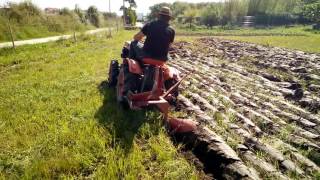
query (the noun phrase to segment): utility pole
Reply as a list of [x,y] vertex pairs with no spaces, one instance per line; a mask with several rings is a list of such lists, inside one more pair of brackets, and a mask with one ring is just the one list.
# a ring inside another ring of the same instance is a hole
[[11,25],[10,18],[9,18],[8,22],[8,26],[10,34],[11,40],[12,41],[13,49],[16,49],[14,39],[13,33]]
[[126,21],[125,12],[125,0],[123,0],[123,21],[124,27],[126,25]]
[[[73,19],[73,23],[74,33],[73,32],[74,43],[77,43],[76,30],[76,21],[75,17],[71,18]],[[75,11],[77,9],[77,5],[75,5]]]
[[9,15],[8,12],[10,8],[9,6],[4,6],[3,8],[5,12],[5,15],[8,19],[7,24],[11,40],[13,49],[15,50],[16,49],[15,44],[15,42],[12,28],[11,24],[11,20]]
[[[112,36],[111,27],[112,29],[112,25],[111,20],[110,21],[109,28],[109,33],[108,37],[111,38]],[[109,11],[110,19],[111,19],[111,0],[109,0]]]

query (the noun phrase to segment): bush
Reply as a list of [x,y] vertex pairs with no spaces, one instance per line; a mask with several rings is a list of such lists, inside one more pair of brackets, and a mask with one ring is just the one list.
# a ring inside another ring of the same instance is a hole
[[77,4],[74,10],[74,13],[79,17],[75,18],[77,19],[83,24],[87,24],[87,21],[86,16],[83,12],[79,7]]
[[90,23],[95,26],[98,27],[100,27],[100,19],[98,9],[94,6],[90,6],[87,11],[87,15],[86,16]]
[[[320,18],[320,4],[319,0],[225,0],[223,1],[208,3],[190,3],[178,2],[171,4],[156,4],[150,8],[149,20],[153,20],[156,16],[156,14],[161,6],[164,5],[171,7],[173,13],[177,23],[186,24],[190,24],[194,23],[195,19],[200,17],[200,21],[201,25],[206,25],[207,27],[211,27],[215,25],[222,25],[224,26],[228,24],[237,25],[241,25],[244,16],[256,16],[256,25],[287,25],[295,23],[301,23],[308,24],[311,22],[315,22],[319,24]],[[199,16],[194,14],[194,12],[200,12]]]
[[59,15],[68,16],[73,16],[74,15],[72,11],[70,9],[66,8],[62,8],[59,12]]
[[11,24],[14,34],[16,40],[42,37],[65,33],[73,31],[82,31],[87,29],[91,29],[92,27],[88,22],[89,22],[96,27],[99,27],[108,25],[112,25],[117,18],[116,14],[105,14],[105,16],[109,18],[104,19],[102,13],[99,12],[97,8],[93,6],[89,7],[88,12],[81,10],[77,5],[74,11],[67,8],[60,9],[58,13],[59,14],[47,15],[44,13],[36,6],[28,1],[20,3],[10,3],[8,9],[0,9],[0,41],[9,41],[10,37],[8,32],[7,23],[10,18]]
[[313,29],[316,30],[320,30],[320,24],[315,24],[317,25],[313,25]]
[[316,23],[317,24],[313,27],[316,29],[320,29],[319,26],[320,28],[320,2],[318,3],[314,3],[305,5],[303,9],[303,13],[304,17],[305,17],[312,22]]
[[201,14],[201,24],[203,24],[207,26],[208,27],[212,28],[212,26],[218,25],[221,21],[220,14],[219,10],[215,7],[211,6],[213,7],[209,7],[204,10]]
[[18,22],[19,23],[29,23],[29,20],[34,18],[35,17],[40,17],[42,14],[40,8],[30,2],[26,2],[28,1],[17,4],[15,3],[11,3],[9,4],[10,8],[7,12],[8,17],[13,20]]
[[48,30],[52,32],[58,32],[62,33],[67,31],[68,30],[72,28],[73,29],[70,24],[71,21],[72,23],[72,18],[71,18],[67,16],[63,16],[59,15],[60,16],[48,16],[47,18]]
[[1,40],[3,41],[7,41],[9,40],[7,34],[7,24],[6,20],[7,21],[4,17],[0,16],[0,25],[1,23],[0,30],[0,42]]
[[299,18],[300,17],[289,14],[259,14],[255,16],[255,24],[258,25],[264,25],[275,26],[286,25],[295,23],[299,21]]

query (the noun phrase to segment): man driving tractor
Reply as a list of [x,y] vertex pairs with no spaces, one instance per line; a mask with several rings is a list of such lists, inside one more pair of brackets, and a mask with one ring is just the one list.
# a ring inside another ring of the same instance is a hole
[[158,19],[154,21],[147,23],[141,30],[141,31],[134,36],[134,41],[137,42],[142,40],[146,35],[146,38],[143,49],[143,63],[147,64],[158,65],[163,65],[168,59],[168,51],[171,43],[173,43],[175,36],[175,32],[173,28],[169,26],[169,22],[172,17],[171,13],[170,8],[166,7],[162,7],[158,15]]
[[[172,18],[172,14],[170,8],[166,7],[162,7],[158,14],[158,19],[144,25],[140,32],[138,32],[134,37],[134,41],[130,42],[130,47],[129,58],[137,61],[141,65],[148,65],[161,66],[164,73],[164,79],[167,80],[169,79],[169,67],[165,64],[168,59],[168,53],[170,46],[173,42],[175,37],[175,30],[171,27],[170,27],[169,23]],[[124,89],[125,94],[130,90],[135,89],[136,84],[135,83],[135,77],[125,69],[125,91]],[[146,36],[145,42],[141,44],[141,40]],[[126,44],[129,45],[129,43]]]

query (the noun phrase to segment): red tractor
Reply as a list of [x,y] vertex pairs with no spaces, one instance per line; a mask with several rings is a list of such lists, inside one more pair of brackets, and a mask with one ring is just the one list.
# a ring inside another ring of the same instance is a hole
[[[177,69],[169,67],[164,64],[150,63],[143,63],[137,60],[128,58],[129,56],[130,48],[128,42],[127,42],[123,49],[121,57],[122,57],[122,63],[119,67],[119,62],[115,60],[111,61],[109,72],[109,87],[116,87],[117,99],[118,103],[125,106],[130,107],[130,109],[137,110],[151,106],[156,106],[163,115],[164,121],[173,131],[183,133],[195,130],[197,125],[194,121],[174,118],[168,116],[170,105],[174,105],[178,96],[178,87],[181,82],[187,75],[181,78]],[[152,62],[156,62],[151,59],[149,60]]]

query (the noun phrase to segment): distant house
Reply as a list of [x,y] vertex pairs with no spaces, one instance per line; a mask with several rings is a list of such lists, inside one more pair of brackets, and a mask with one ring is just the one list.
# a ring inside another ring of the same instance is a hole
[[55,15],[59,13],[59,9],[57,8],[45,8],[45,10],[44,10],[47,15]]

